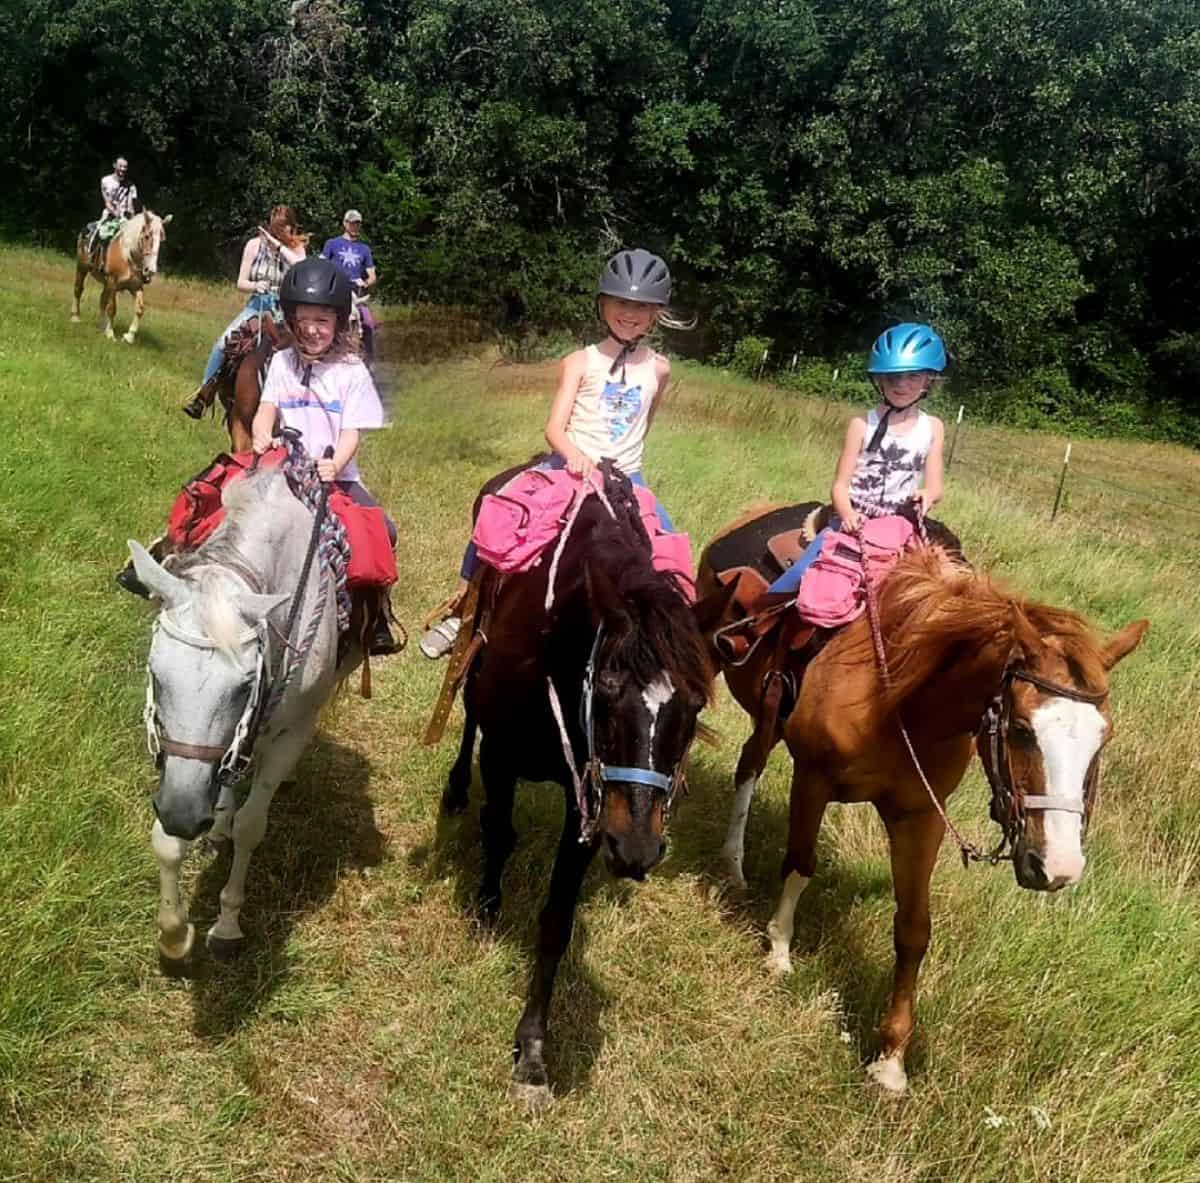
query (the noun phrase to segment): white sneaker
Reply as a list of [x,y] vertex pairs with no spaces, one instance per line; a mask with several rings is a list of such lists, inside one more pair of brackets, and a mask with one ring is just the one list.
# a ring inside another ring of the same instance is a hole
[[419,644],[420,651],[429,659],[436,660],[448,655],[452,650],[461,627],[461,619],[457,616],[450,616],[433,626],[424,633]]

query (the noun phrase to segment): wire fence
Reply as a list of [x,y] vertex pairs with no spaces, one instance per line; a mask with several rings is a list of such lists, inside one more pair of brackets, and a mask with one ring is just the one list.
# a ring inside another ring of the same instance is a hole
[[[1126,458],[1118,460],[1108,454],[1114,445],[1099,441],[1071,441],[1057,457],[1058,441],[1041,451],[1014,442],[1008,432],[1001,435],[988,427],[969,425],[962,407],[950,429],[946,468],[949,481],[959,472],[973,473],[991,482],[1006,481],[1006,492],[1032,509],[1043,509],[1051,522],[1068,518],[1122,544],[1141,542],[1158,543],[1166,533],[1177,547],[1190,548],[1200,560],[1200,491],[1195,502],[1186,499],[1193,481],[1200,490],[1200,457],[1182,459],[1170,469],[1160,463],[1139,465]],[[1113,479],[1113,469],[1119,470],[1120,480]]]

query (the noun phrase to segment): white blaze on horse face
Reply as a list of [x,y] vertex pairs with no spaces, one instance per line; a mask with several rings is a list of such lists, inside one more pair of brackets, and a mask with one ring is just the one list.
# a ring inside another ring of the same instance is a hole
[[[1046,796],[1065,798],[1083,808],[1085,779],[1092,760],[1101,746],[1107,726],[1102,713],[1093,705],[1055,696],[1032,712],[1030,721],[1042,755]],[[1042,812],[1044,849],[1041,853],[1047,878],[1063,887],[1078,882],[1086,861],[1082,852],[1082,814],[1050,809]]]
[[650,757],[653,758],[654,739],[658,715],[662,706],[669,702],[675,692],[673,685],[669,676],[664,671],[658,678],[643,689],[642,696],[650,717],[648,746]]

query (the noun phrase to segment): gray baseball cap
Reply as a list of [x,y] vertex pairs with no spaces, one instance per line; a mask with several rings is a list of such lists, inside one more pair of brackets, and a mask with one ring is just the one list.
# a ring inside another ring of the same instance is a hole
[[346,211],[343,217],[343,222],[361,222],[363,219],[361,214],[357,209],[351,208]]

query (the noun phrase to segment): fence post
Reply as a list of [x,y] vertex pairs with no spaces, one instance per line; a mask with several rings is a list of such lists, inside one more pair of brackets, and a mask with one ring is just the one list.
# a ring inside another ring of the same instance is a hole
[[794,353],[791,363],[790,368],[791,371],[794,372],[796,368],[798,357],[798,353]]
[[945,464],[948,471],[952,463],[959,432],[963,420],[965,405],[960,405],[958,412],[952,437]]
[[1055,498],[1050,521],[1054,521],[1058,512],[1066,480],[1072,445],[1068,442],[1064,456],[1062,469]]
[[760,381],[769,355],[769,349],[764,349],[763,353],[758,366],[756,378]]

